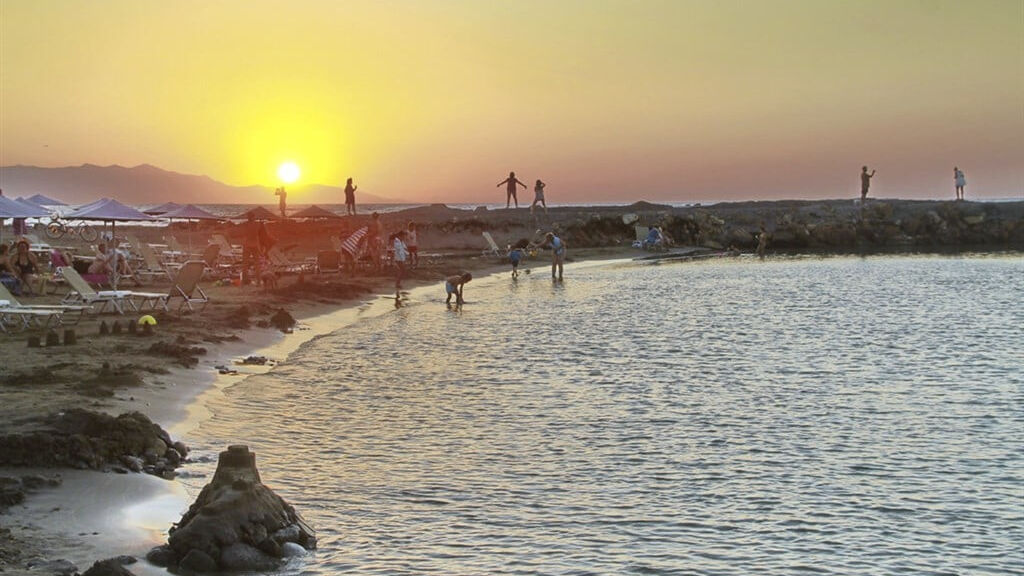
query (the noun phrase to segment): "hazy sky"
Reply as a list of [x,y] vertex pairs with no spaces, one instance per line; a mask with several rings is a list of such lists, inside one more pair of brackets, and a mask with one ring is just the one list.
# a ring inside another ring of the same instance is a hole
[[872,190],[878,196],[953,198],[953,164],[966,171],[968,197],[1024,196],[1024,1],[863,0],[633,1],[339,1],[0,0],[0,165],[150,164],[181,172],[205,174],[231,184],[276,184],[276,166],[289,159],[303,167],[303,182],[342,185],[348,175],[366,192],[421,201],[504,201],[496,184],[514,169],[523,181],[546,180],[549,201],[687,200],[857,196],[862,163],[878,169]]

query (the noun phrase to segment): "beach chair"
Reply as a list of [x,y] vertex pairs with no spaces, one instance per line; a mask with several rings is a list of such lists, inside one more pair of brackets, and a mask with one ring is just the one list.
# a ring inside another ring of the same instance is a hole
[[28,329],[41,321],[44,321],[40,326],[44,329],[49,327],[50,323],[55,321],[59,324],[61,322],[62,312],[58,310],[33,310],[7,306],[4,301],[0,300],[0,332],[10,333],[12,328]]
[[367,251],[367,244],[366,239],[368,232],[368,227],[364,226],[352,233],[345,241],[341,243],[339,254],[351,262],[353,268],[359,263],[362,257]]
[[142,259],[142,264],[136,267],[135,273],[152,278],[156,276],[165,276],[169,279],[173,279],[172,271],[180,268],[180,264],[162,264],[149,244],[140,242],[136,247]]
[[100,309],[96,312],[103,312],[109,304],[119,313],[123,315],[126,303],[132,310],[139,310],[139,305],[135,299],[141,300],[142,304],[158,302],[166,298],[167,294],[138,292],[122,290],[97,291],[88,284],[73,267],[64,267],[60,269],[62,275],[71,288],[61,304],[94,306],[101,303]]
[[58,313],[57,321],[63,325],[65,319],[64,314],[77,311],[78,315],[74,317],[74,322],[69,322],[72,324],[76,323],[90,306],[56,304],[52,305],[41,304],[25,305],[18,301],[14,295],[10,293],[4,284],[0,284],[0,308],[9,311],[25,310],[30,311],[40,311],[54,313]]
[[337,250],[322,250],[317,252],[316,273],[336,272],[339,271],[341,262],[340,252]]
[[275,245],[267,251],[267,257],[276,272],[293,272],[312,271],[305,263],[298,263],[294,262]]
[[220,255],[225,258],[227,258],[234,263],[242,258],[243,250],[241,246],[235,246],[230,243],[224,235],[220,234],[213,234],[210,238],[210,243],[216,245],[220,248]]
[[169,293],[162,299],[161,303],[165,311],[169,310],[170,303],[177,298],[181,298],[182,302],[178,307],[179,312],[185,307],[194,312],[193,304],[201,304],[200,311],[204,309],[209,300],[209,298],[198,284],[207,265],[202,261],[189,261],[184,263],[174,279]]
[[507,252],[502,250],[496,243],[490,233],[485,231],[481,234],[487,242],[489,247],[481,253],[485,256],[495,256],[502,257],[507,255]]

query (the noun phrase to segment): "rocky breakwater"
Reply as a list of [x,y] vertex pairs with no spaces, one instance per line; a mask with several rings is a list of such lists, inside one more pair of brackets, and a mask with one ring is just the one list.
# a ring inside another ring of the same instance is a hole
[[0,435],[0,466],[37,467],[65,467],[120,472],[144,472],[169,479],[174,477],[174,471],[184,460],[189,450],[182,442],[174,442],[166,431],[139,412],[131,412],[117,416],[81,409],[72,409],[57,414],[41,423],[41,429],[28,432]]
[[274,570],[288,557],[300,555],[316,547],[315,533],[291,506],[262,483],[255,462],[255,455],[245,445],[235,445],[220,453],[217,469],[211,482],[205,486],[195,501],[176,526],[171,529],[167,544],[152,549],[146,558],[155,565],[201,573],[221,571]]

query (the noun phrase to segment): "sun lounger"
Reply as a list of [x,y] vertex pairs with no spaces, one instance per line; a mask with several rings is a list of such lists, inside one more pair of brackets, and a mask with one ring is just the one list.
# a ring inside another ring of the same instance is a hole
[[311,271],[315,267],[315,263],[308,264],[294,262],[277,247],[273,246],[267,252],[267,256],[276,272],[292,272]]
[[25,305],[18,301],[14,295],[10,293],[4,285],[0,283],[0,307],[6,310],[23,310],[32,311],[55,312],[61,315],[60,323],[65,323],[63,315],[69,312],[78,312],[73,323],[77,323],[86,310],[90,309],[89,306],[57,304],[55,305]]
[[149,244],[139,242],[136,247],[142,259],[142,264],[135,269],[136,274],[140,274],[151,278],[157,276],[165,276],[169,279],[173,278],[172,271],[180,268],[180,264],[162,264]]
[[235,246],[230,243],[224,235],[220,234],[213,234],[210,238],[210,243],[217,245],[220,249],[220,255],[225,258],[231,259],[232,263],[241,259],[243,250],[241,246]]
[[177,298],[181,298],[182,302],[178,307],[179,312],[185,307],[194,312],[193,304],[201,304],[200,312],[210,300],[198,284],[207,265],[201,261],[189,261],[184,263],[173,281],[170,291],[162,301],[164,310],[168,310],[171,302]]
[[45,320],[41,326],[43,328],[47,328],[53,320],[60,324],[62,312],[58,310],[30,310],[7,306],[0,299],[0,332],[9,333],[10,331],[9,327],[16,328],[26,329],[42,320]]
[[490,233],[485,231],[481,234],[487,242],[489,247],[481,253],[485,256],[497,256],[501,257],[507,255],[507,251],[503,251],[496,243]]
[[122,290],[96,291],[71,267],[62,267],[61,273],[71,289],[61,302],[65,304],[76,305],[80,304],[90,306],[102,304],[98,312],[104,311],[109,304],[120,314],[124,314],[125,303],[133,310],[139,310],[139,305],[136,300],[142,301],[143,306],[147,303],[155,303],[167,298],[167,294],[138,292]]

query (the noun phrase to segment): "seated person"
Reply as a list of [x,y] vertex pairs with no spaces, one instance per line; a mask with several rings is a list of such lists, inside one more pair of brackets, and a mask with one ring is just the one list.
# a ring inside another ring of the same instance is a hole
[[649,248],[661,246],[664,242],[660,229],[657,227],[651,227],[646,238],[643,243],[645,248]]
[[97,275],[110,276],[113,272],[115,263],[117,256],[113,251],[108,251],[106,243],[102,242],[97,245],[95,255],[93,261],[89,266],[88,270],[88,274],[93,275]]
[[0,243],[0,281],[14,296],[20,296],[21,292],[20,281],[13,268],[9,254],[10,246],[5,243]]
[[21,237],[15,245],[16,251],[10,260],[10,267],[13,271],[15,275],[20,281],[22,291],[26,294],[32,294],[32,285],[40,271],[40,267],[36,255],[29,251],[30,246],[27,239]]

